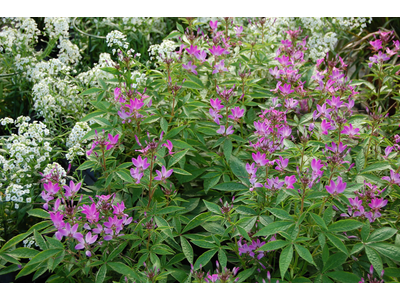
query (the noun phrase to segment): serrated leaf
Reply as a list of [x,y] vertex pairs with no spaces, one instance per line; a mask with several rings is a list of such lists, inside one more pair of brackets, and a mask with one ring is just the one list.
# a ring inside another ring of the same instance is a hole
[[224,182],[226,183],[222,183],[215,186],[212,188],[214,189],[222,191],[236,191],[247,190],[248,188],[242,184],[241,183],[233,182]]
[[119,262],[109,262],[107,265],[113,269],[115,271],[121,274],[126,276],[132,280],[132,281],[137,280],[135,281],[140,282],[140,280],[138,276],[134,270],[123,263]]
[[215,250],[209,250],[205,252],[197,259],[195,264],[194,265],[194,269],[197,270],[201,267],[200,266],[201,264],[203,268],[211,259],[217,252],[219,250],[215,249],[217,250],[213,249]]
[[328,227],[328,230],[331,232],[345,232],[353,230],[363,226],[363,223],[360,222],[355,220],[348,219],[346,220],[340,220],[332,224]]
[[309,250],[303,246],[302,246],[298,244],[294,244],[296,251],[300,256],[301,257],[308,262],[314,265],[315,265],[315,263],[311,254]]
[[117,176],[119,177],[126,182],[133,183],[134,183],[134,181],[129,171],[125,169],[120,169],[116,171],[115,170],[115,174],[119,175]]
[[173,212],[184,210],[184,208],[183,207],[173,206],[168,206],[170,207],[166,207],[159,209],[161,210],[157,210],[156,214],[161,215],[175,213]]
[[367,245],[373,248],[381,254],[385,256],[398,262],[400,262],[400,247],[387,243],[375,243]]
[[288,245],[281,253],[279,259],[279,268],[280,270],[281,278],[284,279],[284,276],[288,268],[293,257],[293,249],[292,245]]
[[355,162],[356,160],[356,167],[358,174],[364,167],[365,162],[365,158],[364,151],[362,149],[358,152]]
[[168,165],[168,169],[169,169],[175,164],[181,160],[186,154],[189,150],[190,149],[186,149],[186,150],[181,151],[174,154],[170,159]]
[[317,225],[326,230],[328,230],[327,226],[326,226],[325,222],[320,216],[313,213],[310,213],[310,214],[313,219],[317,224]]
[[328,233],[326,235],[328,238],[332,243],[335,247],[347,255],[348,255],[348,253],[347,249],[343,243],[339,238],[332,234]]
[[292,216],[289,215],[289,213],[282,209],[276,208],[267,208],[268,212],[269,211],[275,216],[280,219],[287,220],[294,220]]
[[20,248],[18,248],[10,252],[8,252],[8,254],[19,258],[31,258],[35,256],[40,252],[32,248],[22,247]]
[[182,233],[183,233],[189,230],[201,225],[203,223],[211,216],[211,212],[206,212],[208,213],[203,213],[197,216],[190,221],[183,230]]
[[366,246],[365,248],[367,256],[370,262],[378,273],[379,274],[382,272],[383,268],[383,264],[381,258],[377,252],[378,251],[376,251],[370,247]]
[[50,218],[50,214],[46,211],[42,209],[38,208],[36,209],[32,209],[27,212],[29,215],[37,217],[46,219],[49,218]]
[[183,236],[180,237],[181,241],[181,245],[183,253],[190,264],[193,264],[193,256],[194,258],[192,246],[190,244]]
[[378,171],[387,169],[391,169],[389,162],[379,162],[372,164],[366,167],[361,173],[365,173],[374,171]]
[[106,264],[103,264],[99,269],[97,273],[96,272],[96,277],[95,282],[98,283],[103,283],[104,280],[107,272],[107,268]]
[[233,147],[232,142],[228,137],[224,142],[222,148],[223,148],[223,152],[227,161],[229,161],[231,156]]
[[221,209],[217,204],[203,200],[204,203],[208,210],[216,214],[221,215]]
[[339,252],[330,256],[327,261],[324,265],[322,272],[323,273],[332,269],[339,267],[346,262],[348,256],[345,254],[341,252]]
[[258,251],[270,251],[279,249],[291,243],[288,241],[280,240],[276,240],[274,241],[268,242],[259,248],[258,247]]
[[254,236],[266,236],[274,234],[287,229],[294,224],[293,222],[283,221],[276,221],[270,224],[269,224],[263,228],[259,231],[254,234]]
[[390,227],[382,227],[372,232],[367,240],[367,242],[379,242],[384,241],[390,238],[395,234],[396,234],[398,230]]
[[361,278],[356,275],[352,273],[341,271],[336,271],[334,272],[326,273],[326,275],[335,280],[344,283],[359,283],[361,279]]

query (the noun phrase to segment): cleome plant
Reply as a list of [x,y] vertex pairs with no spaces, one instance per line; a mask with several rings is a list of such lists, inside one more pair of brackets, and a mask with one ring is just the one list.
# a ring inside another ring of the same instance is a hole
[[[365,31],[371,18],[178,18],[175,31],[166,32],[170,23],[161,23],[157,18],[45,19],[49,40],[61,49],[58,58],[46,60],[29,48],[39,31],[32,25],[30,41],[24,42],[23,17],[1,30],[13,32],[19,43],[5,45],[10,36],[0,35],[1,55],[12,61],[11,52],[22,48],[30,64],[22,72],[27,76],[18,88],[31,89],[33,122],[27,117],[1,119],[2,129],[10,134],[1,138],[0,173],[0,275],[11,273],[19,280],[55,282],[216,283],[319,283],[398,282],[400,278],[400,165],[399,64],[400,48],[398,33],[383,28],[372,35]],[[93,39],[104,34],[104,51],[98,64],[88,68],[78,51],[85,39],[68,39],[68,29],[77,27],[82,35],[84,25],[96,27],[101,34],[88,34]],[[353,43],[361,43],[367,58],[356,64],[347,50]],[[148,36],[147,62],[132,45],[137,45],[142,34]],[[135,25],[135,41],[130,32]]]

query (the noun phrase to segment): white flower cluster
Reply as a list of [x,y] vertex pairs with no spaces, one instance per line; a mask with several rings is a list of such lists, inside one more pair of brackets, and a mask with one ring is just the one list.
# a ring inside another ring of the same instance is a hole
[[51,163],[53,164],[48,164],[44,170],[43,172],[43,176],[50,176],[56,180],[58,182],[65,185],[66,183],[66,179],[67,174],[64,168],[56,162]]
[[177,46],[176,43],[170,40],[165,40],[160,44],[156,44],[149,47],[148,51],[150,54],[150,59],[153,60],[156,58],[158,62],[162,63],[165,58],[169,58],[176,57],[175,48],[176,50]]
[[124,17],[122,18],[122,22],[124,25],[124,29],[126,30],[130,30],[134,32],[137,31],[137,27],[139,27],[143,24],[147,25],[147,19],[142,17]]
[[109,80],[113,79],[114,75],[110,73],[102,71],[101,68],[108,67],[113,65],[113,61],[108,53],[101,53],[99,59],[99,63],[94,65],[94,67],[88,71],[87,72],[83,72],[77,75],[76,78],[80,83],[88,87],[100,86],[99,85],[98,79]]
[[59,60],[65,64],[67,65],[70,64],[77,64],[81,58],[80,50],[79,49],[77,45],[73,44],[70,40],[64,39],[62,39],[57,47],[60,49],[58,56]]
[[87,122],[77,122],[73,128],[66,142],[66,145],[68,149],[68,153],[66,155],[67,160],[71,162],[73,161],[76,155],[84,155],[85,153],[84,148],[89,140],[83,139],[83,138],[91,129]]
[[11,24],[12,27],[5,25],[0,32],[0,53],[4,50],[11,53],[14,47],[17,52],[24,52],[29,50],[29,46],[36,42],[37,42],[40,31],[38,30],[36,22],[31,18],[2,18],[2,23],[7,24]]
[[8,124],[13,124],[14,122],[15,121],[11,118],[7,117],[0,119],[0,123],[3,127],[4,126]]
[[55,77],[59,75],[60,73],[69,74],[71,68],[69,67],[60,60],[58,59],[51,59],[48,61],[41,61],[34,65],[33,68],[28,68],[26,75],[30,81],[36,83],[50,76],[54,76]]
[[135,89],[139,86],[140,86],[145,83],[147,79],[146,74],[142,73],[138,71],[134,71],[131,76],[131,79],[136,81],[136,83],[135,83],[131,86]]
[[50,124],[51,122],[59,117],[73,116],[76,118],[81,118],[88,103],[83,98],[79,96],[80,91],[77,85],[67,79],[48,77],[33,85],[33,92],[34,108],[38,115],[43,116],[45,124]]
[[[111,48],[115,46],[117,46],[120,48],[128,49],[129,45],[126,41],[126,35],[117,30],[114,30],[107,34],[106,38],[107,46]],[[115,54],[116,48],[113,48],[113,54]]]
[[39,247],[39,246],[36,242],[34,236],[30,236],[32,237],[28,237],[27,239],[23,240],[24,247],[29,248],[31,248],[33,244],[37,247]]
[[46,17],[44,21],[45,23],[45,29],[47,32],[50,38],[68,39],[69,35],[69,18],[67,17]]
[[[45,140],[50,133],[45,124],[36,121],[29,123],[30,117],[19,116],[15,122],[15,125],[18,129],[18,134],[12,134],[7,138],[2,138],[4,156],[0,155],[0,189],[5,182],[6,187],[5,192],[0,193],[5,195],[4,201],[24,202],[31,203],[32,187],[38,185],[37,180],[34,178],[42,168],[42,166],[48,164],[52,150],[49,142]],[[4,200],[0,196],[0,201]]]

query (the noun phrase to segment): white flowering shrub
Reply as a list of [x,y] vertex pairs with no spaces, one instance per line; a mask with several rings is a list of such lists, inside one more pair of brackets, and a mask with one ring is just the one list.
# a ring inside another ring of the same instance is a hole
[[0,120],[1,124],[10,128],[9,124],[13,124],[17,129],[17,134],[12,133],[9,137],[0,139],[2,147],[0,158],[0,201],[12,201],[18,203],[24,202],[30,203],[35,195],[34,187],[39,185],[38,180],[40,176],[39,172],[50,162],[50,155],[53,149],[50,144],[49,139],[50,133],[45,124],[35,121],[29,124],[30,118],[21,116],[14,121],[10,118]]

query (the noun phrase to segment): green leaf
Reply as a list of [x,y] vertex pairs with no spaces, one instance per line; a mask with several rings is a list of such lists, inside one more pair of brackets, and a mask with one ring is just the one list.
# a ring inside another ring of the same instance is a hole
[[384,161],[386,162],[378,162],[370,165],[365,168],[361,173],[365,173],[375,171],[389,169],[391,169],[389,162]]
[[[221,175],[217,175],[217,176],[210,178],[205,178],[204,181],[204,190],[207,195],[208,191],[218,183],[221,177]],[[202,178],[204,178],[203,176]]]
[[254,236],[267,236],[283,231],[287,229],[294,224],[293,222],[283,221],[276,221],[270,224],[269,224],[254,234]]
[[237,226],[237,228],[239,232],[244,238],[250,242],[252,242],[252,241],[246,230],[239,226]]
[[367,256],[370,262],[373,266],[375,270],[376,270],[378,274],[382,274],[381,273],[383,269],[383,264],[381,258],[377,252],[373,249],[370,247],[366,246],[365,248]]
[[203,267],[207,264],[216,253],[218,250],[219,249],[215,249],[213,250],[209,250],[205,252],[197,259],[195,264],[194,265],[194,269],[196,270],[200,269],[200,264]]
[[181,25],[178,23],[176,23],[177,29],[183,34],[184,33],[184,29],[183,29],[182,25]]
[[173,213],[177,211],[183,210],[186,208],[175,206],[168,206],[170,207],[166,207],[159,209],[161,210],[157,210],[156,214],[160,215],[169,214]]
[[133,281],[136,280],[138,281],[136,282],[140,282],[140,280],[138,276],[135,271],[123,263],[119,262],[111,262],[106,264],[113,269],[115,271],[121,274],[126,276]]
[[9,255],[4,253],[0,253],[0,258],[8,262],[15,264],[17,264],[17,265],[21,263],[13,257]]
[[50,218],[50,214],[46,211],[42,209],[38,208],[36,209],[32,209],[27,212],[29,215],[37,217],[46,219],[49,218]]
[[212,188],[214,189],[222,191],[236,191],[247,190],[248,188],[244,185],[240,183],[234,182],[224,182],[226,183],[222,183],[215,186]]
[[205,88],[196,83],[195,82],[186,80],[186,81],[182,83],[182,86],[187,88],[201,90]]
[[82,121],[80,122],[86,122],[92,119],[93,118],[101,116],[105,114],[105,112],[101,110],[96,110],[88,114],[80,120]]
[[106,264],[103,264],[99,269],[96,275],[96,279],[95,280],[96,283],[103,283],[104,280],[107,272],[107,268]]
[[204,203],[208,210],[216,214],[221,215],[221,209],[217,204],[203,200]]
[[161,118],[160,124],[161,128],[164,131],[165,135],[168,131],[168,123],[165,118]]
[[209,249],[213,249],[217,247],[218,246],[214,243],[209,242],[202,240],[191,240],[192,243],[201,248]]
[[230,167],[234,175],[245,184],[248,185],[250,184],[248,177],[248,174],[246,170],[246,166],[244,162],[232,155],[231,156],[229,161]]
[[181,160],[186,154],[189,150],[190,149],[186,149],[186,150],[181,151],[174,154],[170,159],[168,165],[168,169],[169,169],[175,164]]
[[182,169],[174,167],[173,169],[173,173],[187,176],[192,176],[192,174]]
[[395,234],[396,234],[398,230],[390,227],[382,227],[372,232],[368,239],[367,238],[367,242],[380,242],[386,240],[390,238]]
[[279,249],[291,243],[288,241],[280,240],[276,240],[274,241],[268,242],[259,248],[258,247],[258,251],[270,251]]
[[326,230],[328,230],[328,229],[325,222],[320,216],[313,213],[310,213],[310,214],[313,219],[317,224],[320,227]]
[[329,257],[329,258],[325,264],[324,265],[322,272],[323,273],[332,269],[340,267],[340,266],[346,262],[348,256],[345,254],[341,252],[338,252]]
[[275,216],[280,219],[289,220],[294,220],[292,216],[289,215],[289,213],[282,209],[276,208],[267,208],[268,212],[269,211]]
[[97,164],[97,162],[95,161],[86,161],[78,167],[77,170],[82,170],[91,169],[89,168],[93,169]]
[[156,122],[160,117],[156,115],[151,115],[153,116],[150,116],[144,119],[141,123],[144,124],[150,124]]
[[35,229],[34,232],[34,237],[36,242],[42,250],[47,250],[48,248],[48,247],[44,239],[41,234],[39,234]]
[[115,172],[118,176],[119,177],[126,182],[133,183],[134,183],[134,181],[129,171],[125,169],[120,169],[116,171]]
[[237,278],[239,278],[238,283],[242,283],[248,278],[252,275],[253,275],[256,269],[256,267],[252,267],[254,268],[244,270],[238,274]]
[[347,249],[343,243],[339,238],[332,234],[328,233],[326,235],[328,238],[332,243],[335,247],[347,255],[348,255],[348,253]]
[[331,232],[345,232],[353,230],[363,226],[363,223],[360,222],[355,220],[349,219],[345,220],[340,220],[332,224],[328,227],[328,230]]
[[211,212],[206,212],[208,213],[203,213],[197,216],[190,221],[183,230],[182,233],[183,233],[200,225],[206,221],[204,220],[206,220],[211,216]]
[[315,265],[315,263],[311,254],[308,249],[298,244],[294,244],[296,251],[300,256],[301,257],[308,262],[314,265]]
[[8,254],[19,258],[31,258],[35,256],[40,252],[32,248],[22,247],[20,248],[18,248],[10,252],[8,252]]
[[344,283],[357,283],[362,279],[356,275],[352,273],[341,271],[336,271],[334,272],[326,273],[326,275],[335,280]]
[[155,216],[154,218],[156,223],[158,227],[163,227],[162,232],[163,232],[172,239],[173,239],[173,237],[171,227],[168,222],[164,219],[158,216]]
[[236,212],[242,215],[249,215],[253,216],[257,215],[257,212],[253,209],[247,206],[243,206],[241,205],[236,207]]
[[114,248],[110,254],[107,258],[106,261],[111,261],[119,255],[125,248],[128,244],[128,241],[121,243],[120,245],[119,243],[118,247]]
[[231,156],[233,147],[232,142],[231,140],[227,138],[224,142],[223,145],[223,152],[227,161],[229,161],[229,160]]
[[170,33],[167,37],[163,38],[163,40],[171,39],[182,35],[183,34],[177,31],[174,31]]
[[194,258],[192,246],[190,244],[183,236],[180,237],[181,241],[181,244],[182,250],[186,258],[190,264],[193,264],[193,256]]
[[370,223],[369,221],[365,221],[365,222],[361,230],[361,237],[363,241],[366,241],[370,233]]
[[29,232],[25,232],[27,233],[20,234],[14,237],[4,244],[2,248],[0,249],[0,253],[9,248],[17,244],[25,239],[32,233]]
[[373,248],[381,254],[385,256],[398,262],[400,262],[400,247],[387,243],[374,243],[368,245]]
[[222,267],[226,267],[227,265],[227,257],[224,250],[220,249],[218,252],[218,260],[220,264]]
[[365,160],[364,151],[361,149],[357,155],[355,162],[356,162],[356,168],[358,173],[364,168]]
[[184,126],[176,127],[172,129],[165,135],[164,139],[167,140],[165,139],[170,139],[172,138],[182,131],[186,126],[187,125],[182,125]]
[[293,257],[293,249],[292,245],[288,245],[281,253],[279,259],[279,268],[280,270],[281,278],[284,279],[284,276],[288,268]]
[[27,275],[35,271],[34,265],[42,262],[50,258],[55,256],[63,251],[64,250],[56,249],[49,249],[41,252],[31,259],[25,266],[18,274],[16,277],[16,279],[23,276]]
[[80,96],[82,96],[96,93],[104,91],[102,90],[104,89],[96,88],[91,88],[87,90],[81,93],[80,92]]

